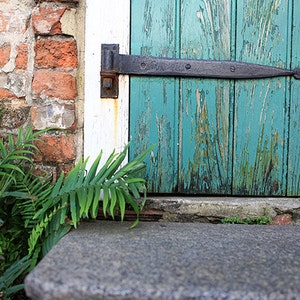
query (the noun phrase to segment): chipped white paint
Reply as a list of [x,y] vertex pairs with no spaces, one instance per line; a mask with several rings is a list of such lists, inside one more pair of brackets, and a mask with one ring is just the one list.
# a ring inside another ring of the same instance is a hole
[[76,9],[69,9],[67,10],[66,10],[60,20],[61,24],[61,29],[63,34],[74,36],[76,40],[77,38],[77,34],[78,30],[77,25],[78,24],[76,18]]
[[104,0],[100,1],[86,0],[86,37],[85,60],[85,88],[84,121],[84,157],[90,157],[90,163],[98,154],[102,148],[104,152],[103,162],[113,149],[120,151],[128,141],[128,116],[129,80],[127,76],[121,76],[119,79],[119,99],[100,99],[100,81],[101,43],[115,43],[120,44],[120,53],[129,53],[129,38],[130,0]]

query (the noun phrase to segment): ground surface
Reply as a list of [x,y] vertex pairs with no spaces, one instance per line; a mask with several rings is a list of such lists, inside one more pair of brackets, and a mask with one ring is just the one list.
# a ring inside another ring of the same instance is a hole
[[32,299],[179,299],[300,299],[300,231],[298,226],[221,225],[194,223],[140,223],[136,229],[128,230],[130,223],[107,222],[97,221],[82,224],[79,229],[74,230],[60,241],[56,246],[26,279],[26,291]]

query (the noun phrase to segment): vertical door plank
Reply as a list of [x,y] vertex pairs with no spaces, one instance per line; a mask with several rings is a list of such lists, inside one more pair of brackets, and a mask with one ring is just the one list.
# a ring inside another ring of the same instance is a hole
[[[286,138],[287,113],[288,101],[285,96],[286,78],[244,81],[236,81],[235,102],[234,144],[233,193],[243,195],[284,195],[286,191],[286,162],[285,155],[287,147]],[[237,60],[289,68],[289,56],[287,52],[289,40],[288,36],[289,20],[287,0],[246,0],[237,2],[237,38],[236,42]]]
[[[132,142],[130,149],[130,158],[132,158],[140,152],[153,144],[157,145],[151,154],[151,158],[147,163],[147,170],[148,192],[167,192],[169,193],[177,191],[177,168],[178,154],[177,150],[178,136],[178,81],[174,78],[136,77],[132,76],[130,87],[130,138]],[[176,32],[177,28],[176,15],[176,0],[163,0],[158,3],[154,0],[132,0],[131,5],[131,54],[148,55],[166,57],[176,57]]]
[[[300,196],[300,95],[300,80],[291,79],[290,84],[291,99],[290,112],[290,133],[289,137],[288,168],[288,196]],[[292,44],[292,57],[291,68],[300,67],[300,20],[298,14],[300,10],[300,1],[289,1],[294,4],[291,16],[294,16],[293,21]]]
[[[187,193],[226,194],[231,193],[231,137],[230,133],[231,127],[230,115],[231,105],[230,101],[231,85],[229,80],[197,79],[182,79],[181,83],[180,124],[180,150],[179,191]],[[231,1],[217,0],[181,0],[181,57],[193,59],[229,60],[231,56],[231,13]]]

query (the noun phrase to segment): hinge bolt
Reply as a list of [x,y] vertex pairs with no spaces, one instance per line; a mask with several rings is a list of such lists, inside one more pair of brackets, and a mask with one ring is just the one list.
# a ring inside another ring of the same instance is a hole
[[103,87],[106,89],[111,89],[112,87],[113,81],[112,83],[112,78],[103,78]]
[[190,64],[186,64],[185,67],[187,70],[191,69],[191,65]]

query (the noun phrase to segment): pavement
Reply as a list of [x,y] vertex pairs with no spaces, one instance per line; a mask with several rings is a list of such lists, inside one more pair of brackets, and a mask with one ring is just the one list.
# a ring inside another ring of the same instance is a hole
[[240,299],[277,299],[300,299],[300,227],[289,225],[285,226],[263,225],[240,225],[197,223],[161,222],[140,222],[135,229],[128,229],[131,224],[127,222],[96,221],[84,223],[63,238],[25,279],[25,291],[32,300],[42,299],[46,300],[71,299],[142,299]]

